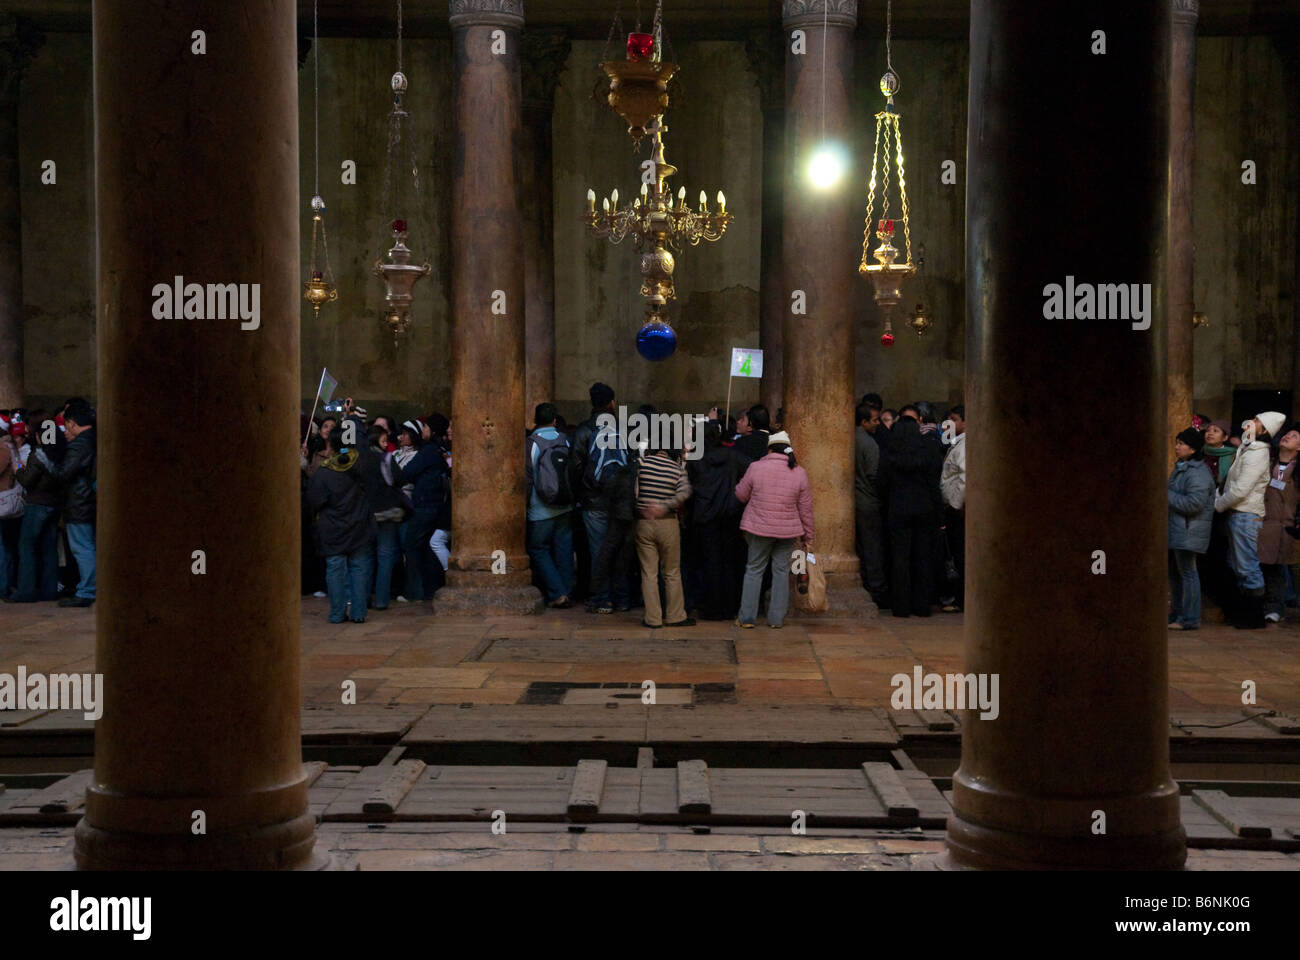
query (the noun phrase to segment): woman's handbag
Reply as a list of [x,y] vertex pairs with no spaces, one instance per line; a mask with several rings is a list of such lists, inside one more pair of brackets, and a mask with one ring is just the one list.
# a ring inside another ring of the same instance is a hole
[[4,491],[0,491],[0,519],[14,519],[22,516],[24,512],[24,489],[21,484],[15,483],[13,487]]
[[[792,556],[791,573],[792,586],[791,593],[792,605],[801,612],[812,614],[826,613],[827,608],[826,583],[822,565],[817,562],[815,553],[808,551],[802,541],[799,541],[795,552]],[[802,558],[803,574],[794,573],[795,565]],[[806,591],[800,580],[806,576]]]

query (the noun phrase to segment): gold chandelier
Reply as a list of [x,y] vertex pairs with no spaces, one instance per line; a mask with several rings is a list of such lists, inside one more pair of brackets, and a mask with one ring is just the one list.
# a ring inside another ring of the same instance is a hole
[[[876,131],[859,273],[869,276],[874,288],[874,299],[884,315],[884,331],[880,340],[885,347],[893,343],[892,318],[894,308],[901,302],[903,280],[915,274],[916,268],[912,261],[909,212],[899,114],[894,111],[894,95],[900,87],[900,81],[893,69],[889,53],[892,30],[892,3],[888,15],[891,20],[887,27],[887,70],[880,80],[879,88],[887,99],[885,109],[875,115]],[[889,217],[891,164],[895,169],[899,204],[901,209],[905,260],[898,262],[900,252],[894,245],[897,221]],[[877,263],[867,263],[873,223],[875,237],[881,243],[871,254]],[[877,183],[881,186],[881,207],[879,220],[874,218]]]
[[662,310],[675,296],[673,276],[675,261],[672,251],[720,239],[734,216],[726,210],[725,194],[717,192],[717,210],[709,210],[706,192],[701,190],[696,210],[686,203],[686,187],[680,187],[675,199],[667,182],[678,170],[665,161],[663,135],[667,130],[662,117],[668,105],[667,82],[676,72],[677,65],[661,61],[662,31],[662,0],[656,9],[652,34],[634,32],[628,36],[626,61],[606,61],[600,65],[611,80],[608,103],[628,124],[630,133],[637,144],[646,133],[651,134],[651,160],[642,166],[645,170],[639,198],[620,208],[617,188],[602,201],[602,209],[597,212],[595,190],[587,189],[588,210],[582,219],[594,235],[617,245],[631,235],[635,249],[642,251],[640,270],[643,280],[639,293],[645,298],[648,323],[664,323]]

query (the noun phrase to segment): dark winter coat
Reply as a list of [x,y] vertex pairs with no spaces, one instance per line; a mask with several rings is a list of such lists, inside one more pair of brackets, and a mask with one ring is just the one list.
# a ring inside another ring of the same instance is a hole
[[748,465],[734,447],[720,445],[711,447],[706,445],[701,459],[686,461],[687,473],[693,490],[691,522],[697,526],[721,519],[739,519],[744,506],[735,496],[734,489],[745,473]]
[[450,475],[441,446],[436,442],[429,442],[424,444],[414,458],[401,471],[404,483],[414,483],[412,502],[417,509],[441,509],[449,492]]
[[593,441],[600,429],[596,420],[598,413],[594,410],[592,415],[577,427],[572,438],[569,466],[570,474],[570,485],[579,507],[584,510],[605,511],[609,509],[609,504],[605,496],[591,482],[589,456]]
[[308,504],[315,517],[314,532],[318,552],[324,557],[351,554],[367,546],[377,535],[376,525],[357,465],[359,460],[354,449],[348,453],[330,458],[312,477],[308,487]]
[[60,505],[59,484],[44,467],[38,457],[30,455],[26,466],[17,471],[16,479],[24,487],[24,502],[29,505],[56,508]]
[[[1283,491],[1270,486],[1265,489],[1265,513],[1258,537],[1258,555],[1261,564],[1287,564],[1295,562],[1297,555],[1294,538],[1284,532],[1283,528],[1293,523],[1300,500],[1300,490],[1296,485],[1295,479],[1297,461],[1293,460],[1285,469],[1281,478],[1285,485]],[[1277,464],[1273,463],[1270,479],[1277,478]]]
[[96,515],[96,431],[93,427],[85,430],[68,443],[63,459],[55,463],[42,449],[34,454],[49,473],[61,484],[65,523],[93,523]]
[[1215,482],[1210,466],[1201,458],[1189,460],[1181,460],[1174,465],[1168,481],[1168,549],[1205,553],[1208,548],[1214,514]]
[[940,486],[944,450],[936,435],[922,436],[917,423],[909,418],[901,418],[893,427],[882,453],[878,476],[878,487],[886,505],[888,523],[897,524],[918,518],[934,518],[937,523],[942,514],[943,501]]

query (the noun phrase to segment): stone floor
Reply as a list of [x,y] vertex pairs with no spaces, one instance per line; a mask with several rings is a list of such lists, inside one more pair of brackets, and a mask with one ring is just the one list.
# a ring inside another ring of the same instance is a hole
[[[772,830],[720,827],[705,835],[682,828],[601,826],[577,834],[557,825],[527,824],[509,828],[505,835],[492,835],[487,824],[439,824],[388,824],[381,831],[367,824],[326,824],[318,826],[318,847],[330,854],[330,869],[371,871],[416,870],[660,870],[728,871],[733,870],[904,871],[953,869],[944,856],[942,834],[934,830],[912,839],[846,831],[814,830],[803,836]],[[8,828],[0,832],[0,871],[72,870],[73,827],[53,828]],[[1187,869],[1197,871],[1300,871],[1300,855],[1270,851],[1188,850]]]
[[[782,630],[741,630],[727,623],[704,622],[689,628],[650,630],[641,626],[638,613],[592,616],[579,610],[551,611],[539,617],[439,618],[412,604],[372,613],[365,624],[328,624],[325,601],[304,597],[302,608],[302,686],[305,703],[338,703],[342,681],[355,680],[358,702],[423,704],[446,703],[507,704],[522,702],[532,683],[607,683],[706,684],[726,702],[745,704],[836,704],[865,707],[889,705],[890,677],[920,664],[926,672],[955,672],[962,668],[962,617],[958,613],[905,620],[886,615],[874,621],[789,622]],[[1240,631],[1210,622],[1197,631],[1170,634],[1170,712],[1240,706],[1243,680],[1255,681],[1259,705],[1295,714],[1300,705],[1300,618],[1258,631]],[[0,672],[13,672],[20,663],[30,672],[93,671],[94,611],[39,605],[0,605]],[[513,644],[492,646],[489,641],[509,639]]]

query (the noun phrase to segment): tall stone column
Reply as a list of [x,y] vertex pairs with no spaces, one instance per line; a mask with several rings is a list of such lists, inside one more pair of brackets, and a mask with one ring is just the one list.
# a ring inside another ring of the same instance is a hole
[[570,44],[566,37],[553,33],[531,32],[523,34],[524,63],[522,72],[524,143],[525,159],[520,165],[520,209],[523,216],[525,281],[525,363],[524,424],[531,425],[536,404],[555,400],[555,338],[552,131],[555,88],[568,60]]
[[[299,351],[300,233],[295,2],[268,0],[253,7],[214,0],[181,6],[166,0],[95,4],[93,13],[98,277],[98,578],[96,667],[104,677],[103,713],[95,733],[95,775],[76,834],[75,859],[81,868],[287,868],[313,864],[314,826],[301,759],[299,651],[299,522],[297,504],[299,388]],[[142,411],[167,410],[184,425],[163,444],[131,425]],[[194,30],[204,30],[206,54],[192,53]],[[237,423],[238,443],[220,435],[222,422]],[[176,284],[182,284],[183,303],[172,302]]]
[[763,131],[759,345],[763,352],[764,365],[760,388],[761,401],[774,418],[784,402],[782,334],[785,316],[790,311],[790,298],[783,267],[782,223],[786,169],[785,76],[785,57],[786,35],[774,30],[751,33],[746,42],[746,53],[757,76],[763,120]]
[[1173,466],[1173,436],[1190,425],[1193,413],[1194,389],[1193,333],[1194,294],[1193,289],[1194,265],[1193,198],[1192,188],[1195,135],[1193,106],[1195,82],[1195,52],[1198,0],[1170,0],[1172,18],[1171,31],[1169,204],[1167,285],[1168,421],[1166,432],[1167,465]]
[[[874,616],[875,608],[860,581],[854,543],[853,467],[854,349],[852,305],[860,246],[854,239],[858,183],[847,174],[835,188],[818,192],[809,186],[805,175],[810,157],[825,137],[848,148],[852,140],[851,98],[856,0],[784,0],[783,21],[787,37],[796,29],[805,32],[806,52],[794,53],[792,43],[786,43],[786,117],[789,166],[785,178],[782,248],[785,280],[782,341],[785,423],[799,461],[807,470],[812,484],[816,532],[814,552],[827,575],[829,616]],[[807,314],[792,314],[796,290]]]
[[520,43],[524,20],[522,0],[452,0],[450,10],[454,58],[453,98],[452,273],[452,417],[454,432],[452,553],[447,585],[435,598],[435,609],[445,614],[530,613],[540,610],[540,592],[532,586],[525,546],[524,404],[525,400],[525,267],[523,225],[517,191],[525,140],[521,125]]
[[19,90],[22,74],[44,39],[26,23],[11,14],[4,14],[0,19],[0,408],[24,406],[24,323],[18,125]]
[[[1165,354],[1158,324],[1166,314],[1170,5],[1108,0],[1073,6],[1026,0],[976,0],[971,14],[966,219],[968,443],[965,670],[998,677],[997,717],[966,711],[947,845],[959,863],[989,868],[1092,867],[1178,868],[1186,858],[1177,786],[1170,776],[1167,678],[1164,430],[1167,422]],[[1125,423],[1124,495],[1118,497],[1109,471],[1068,468],[1053,456],[1007,455],[1044,430],[1070,430],[1082,409],[1094,423]],[[1058,315],[1068,276],[1077,284],[1145,284],[1150,293],[1145,330],[1131,306],[1107,307],[1108,319],[1072,319],[1087,308]],[[1122,226],[1095,213],[1100,203],[1124,213]],[[1105,33],[1106,54],[1091,53],[1098,29]],[[1097,511],[1074,505],[1106,504],[1102,523]]]

